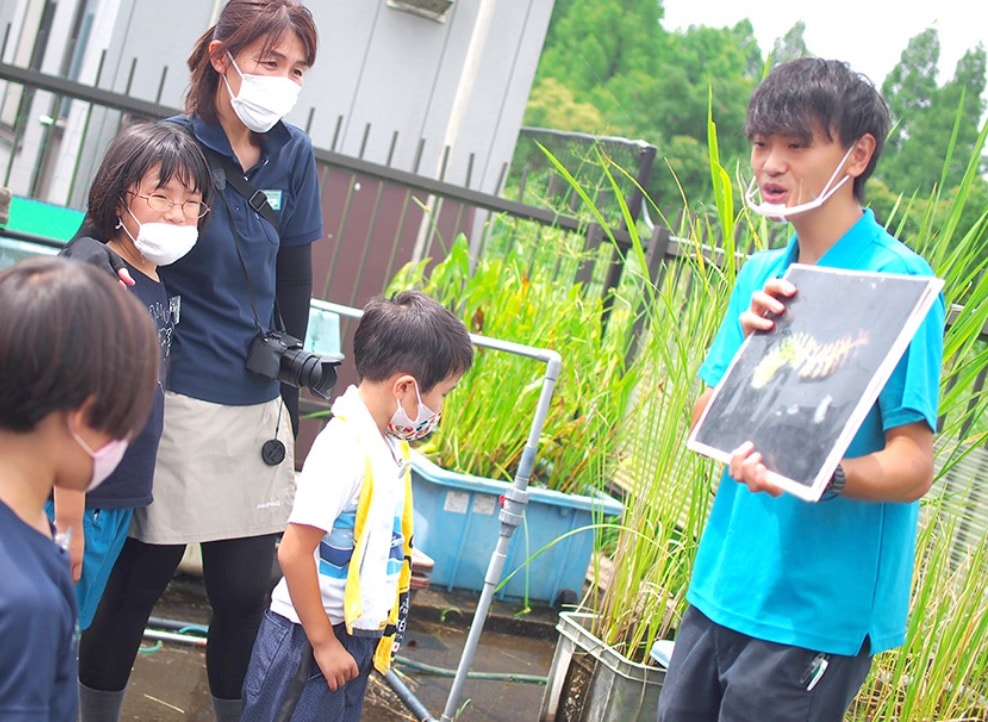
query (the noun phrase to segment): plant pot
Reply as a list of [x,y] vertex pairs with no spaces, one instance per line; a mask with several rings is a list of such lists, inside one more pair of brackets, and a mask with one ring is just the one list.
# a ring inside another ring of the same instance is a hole
[[664,668],[645,665],[629,660],[589,631],[595,615],[587,613],[561,612],[556,628],[560,633],[550,669],[538,722],[652,722],[656,719],[659,694],[665,675]]
[[[412,459],[412,481],[415,510],[415,544],[435,561],[430,578],[431,584],[448,590],[481,591],[500,532],[500,498],[509,488],[509,483],[446,470],[416,453]],[[598,492],[591,496],[572,495],[540,488],[529,488],[524,522],[514,531],[503,568],[506,575],[522,567],[496,594],[496,598],[554,604],[563,592],[581,593],[594,546],[594,529],[584,529],[604,517],[620,516],[624,507],[608,495]],[[536,557],[531,558],[546,545],[551,545]]]

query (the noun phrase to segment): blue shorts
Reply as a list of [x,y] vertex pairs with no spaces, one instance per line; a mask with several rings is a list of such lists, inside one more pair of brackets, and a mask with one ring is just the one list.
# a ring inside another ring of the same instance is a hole
[[[85,541],[81,577],[75,588],[78,611],[78,621],[80,632],[90,626],[114,565],[120,553],[127,536],[133,514],[133,508],[119,509],[85,509],[83,515],[83,530]],[[48,500],[45,509],[50,520],[54,520],[54,507],[52,502]]]
[[293,722],[317,722],[323,720],[338,722],[359,722],[372,661],[379,639],[371,637],[355,637],[347,634],[343,624],[333,625],[336,636],[356,662],[360,674],[335,692],[330,690],[325,678],[313,658],[311,647],[301,625],[267,609],[257,636],[243,687],[243,710],[241,722],[267,722],[283,719]]

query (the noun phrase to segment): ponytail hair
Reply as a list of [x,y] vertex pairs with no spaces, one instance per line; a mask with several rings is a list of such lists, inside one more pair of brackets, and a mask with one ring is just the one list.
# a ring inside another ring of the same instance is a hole
[[212,65],[209,48],[212,41],[220,41],[214,53],[236,55],[243,49],[261,38],[265,39],[265,49],[272,47],[289,32],[296,36],[304,47],[306,65],[314,65],[317,51],[318,34],[311,12],[296,0],[230,0],[223,9],[216,24],[204,32],[196,42],[187,62],[191,73],[190,86],[185,101],[185,109],[188,114],[195,114],[208,123],[218,123],[215,102],[220,76]]

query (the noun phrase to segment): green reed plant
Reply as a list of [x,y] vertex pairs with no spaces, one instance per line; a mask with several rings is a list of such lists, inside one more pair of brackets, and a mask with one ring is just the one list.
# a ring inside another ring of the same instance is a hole
[[973,178],[978,171],[988,128],[983,127],[960,188],[955,191],[944,212],[939,187],[930,194],[915,245],[927,258],[937,274],[945,280],[944,296],[952,314],[944,337],[944,363],[941,381],[941,427],[937,443],[938,482],[924,500],[906,643],[899,649],[879,656],[852,711],[854,720],[988,720],[988,598],[984,582],[988,569],[988,549],[983,538],[973,547],[963,546],[959,528],[974,517],[980,495],[973,492],[984,480],[966,470],[978,467],[959,463],[970,454],[985,454],[988,397],[980,386],[978,376],[988,363],[988,348],[983,333],[988,324],[988,277],[984,276],[981,251],[988,236],[988,214],[983,214],[971,229],[959,226]]
[[941,505],[942,498],[934,498],[927,504],[925,521],[919,537],[918,561],[906,644],[899,650],[879,656],[851,712],[852,720],[988,720],[988,645],[984,642],[988,631],[988,602],[983,581],[988,568],[988,549],[984,541],[964,555],[959,564],[952,564],[956,528],[960,518],[951,507]]
[[[653,639],[669,636],[683,612],[691,564],[712,497],[711,480],[716,478],[714,462],[686,450],[692,404],[699,392],[696,376],[704,355],[720,323],[738,266],[732,235],[720,253],[703,246],[700,240],[716,235],[707,215],[691,221],[689,212],[676,232],[679,254],[664,261],[656,283],[646,276],[646,246],[626,205],[620,205],[632,245],[623,258],[625,277],[618,291],[628,306],[645,308],[641,334],[632,366],[638,383],[621,419],[618,432],[620,459],[615,478],[624,489],[625,509],[611,553],[610,578],[598,573],[602,588],[588,601],[598,613],[593,632],[634,661],[645,662]],[[598,160],[615,187],[624,171],[601,153]],[[586,204],[593,208],[590,196],[562,166],[556,170],[574,186]],[[717,158],[716,145],[711,147],[711,156]]]
[[645,662],[652,640],[669,636],[676,626],[685,605],[685,593],[697,542],[712,499],[710,481],[714,476],[713,462],[686,450],[690,408],[696,396],[695,377],[703,356],[698,352],[708,345],[717,326],[708,304],[710,287],[721,285],[713,278],[709,284],[688,282],[689,277],[704,273],[694,262],[684,261],[680,270],[670,266],[666,271],[679,277],[667,279],[650,310],[651,327],[635,361],[643,367],[641,384],[621,428],[622,461],[618,477],[625,484],[625,511],[612,559],[614,571],[597,603],[598,618],[595,633],[634,661]]
[[[625,308],[615,308],[606,330],[602,324],[602,300],[574,282],[562,283],[551,267],[530,267],[524,255],[512,247],[501,257],[484,257],[472,266],[466,239],[461,236],[454,242],[447,257],[430,268],[428,262],[407,265],[393,279],[389,291],[416,286],[454,310],[475,334],[555,350],[562,358],[562,368],[543,429],[532,482],[565,492],[586,493],[590,488],[603,488],[616,453],[616,427],[636,382],[622,360],[630,340],[630,324],[623,322],[630,312]],[[538,361],[480,347],[473,366],[445,406],[443,424],[421,450],[446,468],[483,477],[510,480],[516,472],[538,401],[545,367]],[[560,234],[542,233],[540,244],[557,244],[557,253],[569,253],[569,241]]]

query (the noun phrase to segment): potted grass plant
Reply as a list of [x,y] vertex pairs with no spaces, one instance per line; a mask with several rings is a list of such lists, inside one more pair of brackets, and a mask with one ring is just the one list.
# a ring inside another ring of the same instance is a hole
[[607,553],[609,572],[597,574],[598,588],[579,610],[561,613],[558,628],[560,635],[539,720],[558,722],[582,720],[653,720],[664,672],[652,664],[648,654],[654,641],[670,637],[678,621],[696,544],[712,498],[708,480],[713,478],[710,461],[685,451],[689,408],[695,395],[693,381],[705,346],[715,329],[707,319],[708,300],[722,295],[720,279],[709,279],[715,287],[685,283],[686,277],[705,272],[690,261],[679,262],[679,278],[669,278],[657,295],[650,332],[638,356],[644,367],[641,384],[621,428],[622,462],[615,475],[624,490],[625,511]]
[[[557,263],[535,264],[515,249],[472,262],[465,237],[458,237],[443,260],[430,267],[427,262],[405,266],[393,279],[388,292],[416,286],[454,310],[474,333],[490,338],[551,349],[562,358],[561,370],[543,426],[523,524],[513,536],[505,566],[508,575],[497,592],[499,598],[547,604],[581,593],[600,523],[621,514],[623,506],[604,492],[604,485],[617,454],[617,423],[636,382],[623,360],[630,338],[630,325],[614,319],[605,329],[600,295],[572,281],[564,282]],[[480,347],[473,366],[444,405],[442,424],[426,444],[418,447],[413,466],[413,485],[416,498],[416,544],[436,561],[431,580],[434,585],[480,591],[499,530],[499,501],[518,469],[539,398],[545,365],[533,359]],[[543,250],[551,246],[560,254],[569,254],[567,235],[550,230],[537,239]]]

